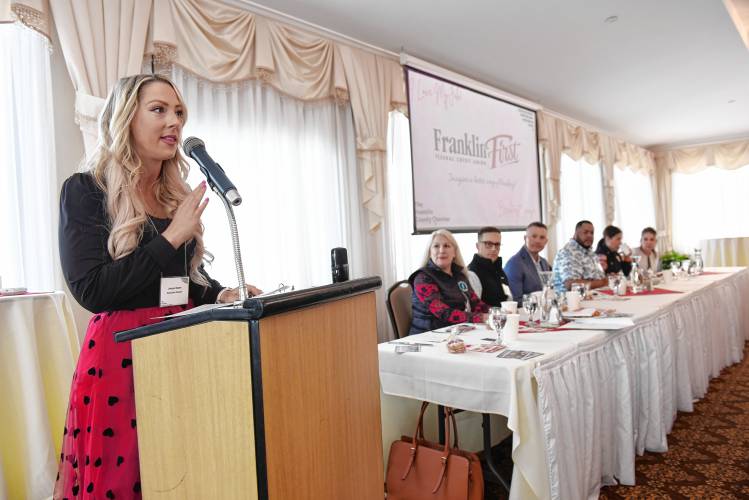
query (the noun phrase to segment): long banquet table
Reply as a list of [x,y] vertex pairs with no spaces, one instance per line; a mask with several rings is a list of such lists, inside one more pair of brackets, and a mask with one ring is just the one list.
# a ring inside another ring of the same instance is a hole
[[[745,341],[749,338],[749,270],[742,268],[708,268],[706,274],[660,286],[678,293],[629,297],[621,302],[605,296],[583,305],[633,314],[634,326],[617,331],[571,330],[521,334],[511,348],[540,352],[544,355],[527,361],[496,358],[496,354],[470,352],[460,355],[449,354],[442,343],[415,353],[395,354],[393,344],[384,343],[379,346],[381,391],[387,395],[432,402],[476,412],[504,415],[513,434],[512,455],[514,463],[510,497],[514,499],[539,498],[569,499],[598,498],[601,486],[611,483],[635,484],[634,457],[646,450],[660,452],[667,451],[667,438],[678,411],[692,411],[694,400],[704,396],[711,378],[718,376],[722,368],[741,360]],[[492,335],[484,328],[461,335],[469,345]],[[403,423],[384,420],[384,435],[393,435],[385,427]],[[438,334],[426,332],[425,339]],[[406,340],[418,341],[419,335]]]

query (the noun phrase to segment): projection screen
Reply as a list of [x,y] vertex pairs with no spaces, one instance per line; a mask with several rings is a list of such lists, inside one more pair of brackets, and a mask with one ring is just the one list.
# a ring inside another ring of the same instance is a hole
[[414,207],[414,233],[426,233],[442,227],[457,232],[474,231],[483,226],[496,226],[503,230],[524,229],[528,223],[541,219],[541,192],[535,111],[480,93],[407,66],[407,78],[411,142]]

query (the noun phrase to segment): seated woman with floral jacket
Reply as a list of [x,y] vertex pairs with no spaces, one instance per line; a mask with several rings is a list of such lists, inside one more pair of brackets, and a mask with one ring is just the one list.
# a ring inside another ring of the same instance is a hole
[[449,231],[441,229],[434,232],[425,256],[423,266],[409,277],[412,290],[412,324],[409,334],[415,334],[465,322],[483,322],[483,313],[488,311],[488,306],[475,294],[470,285],[465,269],[465,265],[455,238]]

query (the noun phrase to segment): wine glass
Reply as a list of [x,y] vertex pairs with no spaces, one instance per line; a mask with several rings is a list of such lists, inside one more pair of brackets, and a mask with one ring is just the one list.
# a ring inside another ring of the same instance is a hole
[[502,338],[503,330],[505,326],[507,319],[507,314],[497,307],[492,307],[489,311],[489,325],[495,332],[497,336],[495,343],[497,345],[502,345]]
[[553,273],[552,271],[539,271],[539,276],[544,287],[552,287]]
[[525,310],[528,314],[528,324],[532,323],[534,320],[535,314],[538,309],[538,296],[531,294],[526,294],[523,298],[523,306]]
[[674,279],[677,279],[681,277],[681,261],[673,261],[671,264],[671,269],[673,276]]

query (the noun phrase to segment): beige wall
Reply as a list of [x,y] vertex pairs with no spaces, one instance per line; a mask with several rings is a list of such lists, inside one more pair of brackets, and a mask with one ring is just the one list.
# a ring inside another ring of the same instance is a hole
[[[75,92],[62,53],[56,32],[53,32],[53,52],[51,61],[52,71],[53,116],[54,120],[57,179],[58,191],[65,179],[78,170],[79,166],[84,154],[83,142],[79,127],[75,122]],[[87,324],[91,314],[78,305],[69,293],[68,298],[72,306],[80,340],[84,337]],[[56,286],[68,292],[61,275],[56,278]]]

